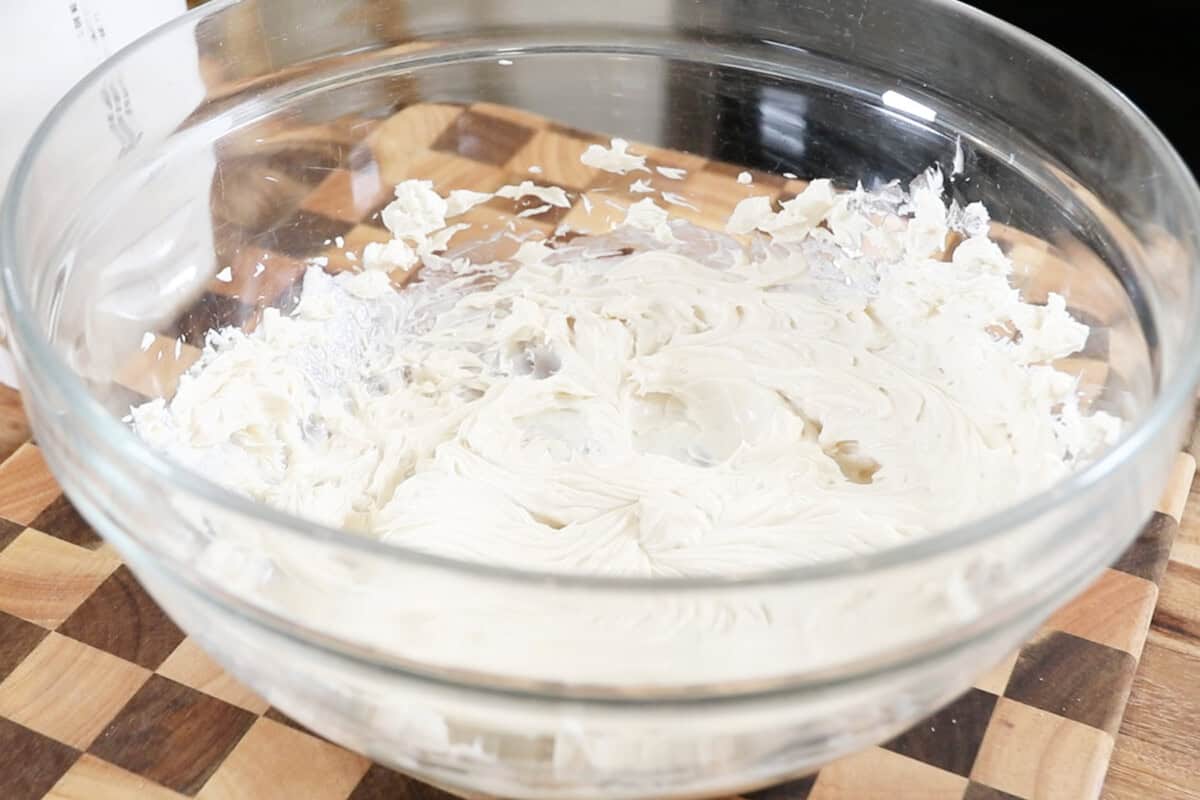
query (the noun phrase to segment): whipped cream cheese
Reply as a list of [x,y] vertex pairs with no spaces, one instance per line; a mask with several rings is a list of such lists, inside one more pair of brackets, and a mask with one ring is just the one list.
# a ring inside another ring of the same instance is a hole
[[[1121,422],[1107,413],[1080,411],[1074,379],[1051,364],[1081,349],[1089,333],[1055,294],[1044,307],[1024,303],[1008,280],[1013,264],[988,237],[983,207],[945,207],[939,174],[933,171],[902,190],[840,192],[821,179],[778,208],[765,196],[738,204],[723,236],[674,220],[649,197],[634,203],[614,234],[560,244],[527,241],[511,261],[480,266],[439,255],[462,226],[445,222],[489,195],[457,192],[443,199],[428,182],[407,181],[382,217],[396,239],[364,252],[365,272],[332,276],[311,266],[294,313],[268,309],[255,331],[217,330],[171,400],[157,399],[132,410],[133,427],[150,445],[259,501],[361,535],[450,557],[534,570],[648,576],[734,575],[876,551],[955,525],[1046,488],[1116,438]],[[533,195],[559,206],[558,192],[526,182],[497,192],[502,197]],[[620,139],[591,162],[636,169]],[[387,272],[421,261],[421,279],[396,292]],[[952,229],[962,240],[943,260]]]
[[580,162],[588,166],[604,171],[623,175],[633,171],[639,171],[650,172],[645,165],[646,157],[628,152],[629,142],[620,138],[613,138],[608,149],[598,144],[589,145],[581,155]]

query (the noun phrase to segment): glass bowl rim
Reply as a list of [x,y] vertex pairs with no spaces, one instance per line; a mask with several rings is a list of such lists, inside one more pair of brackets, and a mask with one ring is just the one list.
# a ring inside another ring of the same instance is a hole
[[[273,528],[322,544],[361,552],[371,557],[492,579],[596,590],[660,590],[672,592],[758,586],[777,586],[872,573],[923,561],[999,536],[1030,521],[1099,482],[1153,444],[1200,380],[1200,349],[1181,356],[1176,373],[1131,428],[1097,460],[1029,498],[927,536],[874,553],[732,577],[645,578],[538,571],[454,559],[358,536],[274,509],[236,493],[156,453],[91,396],[26,309],[30,307],[28,291],[16,271],[17,211],[43,145],[76,102],[137,52],[167,35],[238,4],[242,0],[215,0],[191,10],[128,44],[85,76],[53,108],[26,145],[14,169],[0,207],[0,287],[8,316],[10,342],[19,345],[18,369],[27,383],[49,382],[73,411],[64,419],[96,434],[111,447],[119,468],[136,466],[171,488]],[[957,0],[914,0],[919,3],[971,16],[982,26],[1006,35],[1009,44],[1042,54],[1105,98],[1132,122],[1166,177],[1184,191],[1179,199],[1189,206],[1200,226],[1200,189],[1180,156],[1144,113],[1117,89],[1081,63],[1029,33]],[[1200,293],[1192,301],[1183,341],[1194,337],[1200,324]],[[1196,283],[1200,286],[1200,263],[1190,265]],[[23,366],[26,361],[36,368],[26,371]]]

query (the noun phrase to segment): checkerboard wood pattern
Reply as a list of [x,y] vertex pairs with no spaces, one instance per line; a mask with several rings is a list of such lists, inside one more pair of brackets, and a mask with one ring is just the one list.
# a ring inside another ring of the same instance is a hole
[[[266,798],[318,800],[450,799],[449,795],[346,751],[299,726],[222,671],[160,611],[129,570],[61,495],[35,444],[27,443],[0,465],[0,799],[113,800],[120,798]],[[1030,643],[981,678],[974,689],[892,741],[829,765],[814,776],[746,795],[753,800],[1032,799],[1092,800],[1097,798],[1155,603],[1160,579],[1196,464],[1181,454],[1164,500],[1132,548],[1081,597],[1057,613]]]
[[[128,570],[63,497],[34,443],[25,443],[0,464],[0,799],[35,798],[303,798],[307,800],[450,797],[347,751],[300,727],[225,674],[157,608]],[[327,271],[351,269],[366,242],[388,239],[378,217],[394,183],[409,177],[429,178],[442,193],[457,188],[488,190],[525,180],[562,186],[571,194],[572,207],[520,218],[538,202],[495,199],[471,210],[464,218],[475,225],[452,245],[487,247],[486,258],[505,256],[517,246],[509,237],[481,244],[471,238],[499,231],[549,236],[561,225],[580,232],[605,231],[640,195],[628,190],[633,179],[645,178],[656,191],[677,193],[702,210],[670,205],[672,213],[718,229],[738,200],[755,193],[786,199],[805,183],[755,172],[752,186],[736,182],[737,168],[682,153],[635,146],[651,165],[686,169],[681,179],[657,171],[620,177],[583,166],[578,155],[599,138],[527,113],[492,105],[420,104],[381,120],[357,119],[307,129],[251,130],[224,144],[212,199],[219,266],[230,266],[229,280],[214,279],[194,304],[129,364],[122,380],[138,397],[170,396],[179,373],[194,361],[206,330],[231,323],[251,327],[265,306],[289,307],[307,259],[325,258]],[[1097,798],[1196,463],[1181,454],[1165,498],[1133,547],[1082,596],[1056,614],[1033,640],[982,678],[966,695],[891,741],[828,766],[814,776],[747,795],[757,800],[1032,799],[1091,800]],[[1033,300],[1072,263],[1045,243],[997,226],[996,236],[1021,265],[1021,289]],[[1097,393],[1112,381],[1102,329],[1068,368]],[[1071,298],[1075,312],[1099,323],[1111,317],[1110,297]]]
[[[218,271],[196,300],[126,365],[120,381],[133,392],[132,398],[170,396],[179,375],[196,360],[207,330],[233,325],[252,330],[265,307],[288,309],[297,301],[302,274],[314,260],[331,273],[358,268],[365,245],[390,239],[380,217],[396,183],[409,178],[428,179],[443,194],[455,189],[487,191],[524,181],[566,189],[571,206],[535,212],[543,202],[531,196],[516,201],[497,197],[449,221],[471,225],[451,239],[451,250],[479,263],[511,256],[522,239],[573,235],[608,232],[633,202],[650,197],[676,217],[720,232],[737,202],[754,195],[785,201],[803,189],[807,182],[752,170],[750,185],[736,180],[743,168],[677,151],[635,144],[632,151],[646,155],[650,171],[617,175],[581,164],[580,156],[590,144],[608,144],[608,137],[573,129],[527,112],[490,104],[421,103],[405,107],[385,119],[352,118],[322,125],[281,127],[272,121],[249,127],[222,142],[211,192]],[[993,237],[1016,262],[1014,281],[1029,302],[1044,303],[1048,290],[1068,285],[1072,313],[1095,328],[1084,351],[1056,365],[1078,377],[1085,402],[1121,387],[1120,359],[1110,357],[1106,326],[1118,313],[1120,287],[1097,279],[1106,271],[1083,272],[1090,268],[1051,244],[1004,225],[993,224]],[[653,193],[631,191],[634,180],[644,181]],[[392,275],[399,284],[415,277],[400,270]]]

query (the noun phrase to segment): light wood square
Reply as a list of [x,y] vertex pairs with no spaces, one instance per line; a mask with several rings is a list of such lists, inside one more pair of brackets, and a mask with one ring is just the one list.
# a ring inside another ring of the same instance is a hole
[[[1178,454],[1164,493],[1157,506],[1157,510],[1172,516],[1178,523],[1182,520],[1196,471],[1196,459],[1192,454],[1185,452]],[[1187,535],[1180,535],[1176,547],[1188,541]],[[1192,566],[1200,566],[1199,559]],[[1173,558],[1177,558],[1177,554],[1173,554]]]
[[1039,247],[1022,242],[1012,245],[1006,253],[1013,263],[1013,271],[1010,279],[1013,286],[1018,289],[1022,299],[1027,303],[1044,304],[1047,300],[1050,293],[1061,287],[1066,279],[1065,268],[1061,260],[1050,255],[1044,242]]
[[0,715],[72,747],[86,749],[149,677],[149,670],[59,634],[50,633],[0,685]]
[[408,178],[414,178],[432,181],[437,192],[444,195],[455,189],[467,189],[480,192],[493,192],[506,183],[507,173],[504,169],[451,153],[428,151],[412,161],[405,175],[395,182]]
[[26,526],[62,492],[37,446],[28,443],[23,445],[11,456],[0,465],[0,516]]
[[453,238],[449,252],[456,256],[463,255],[478,264],[511,258],[524,241],[546,239],[554,228],[534,217],[521,218],[495,208],[488,203],[475,207],[451,221],[471,225],[468,229],[461,232]]
[[88,549],[74,545],[33,529],[27,529],[0,553],[0,610],[52,629],[62,623],[119,565],[119,561],[108,552]]
[[158,674],[258,715],[263,714],[270,707],[267,702],[227,673],[201,649],[195,641],[188,637],[179,645],[157,670]]
[[338,170],[333,172],[306,198],[301,207],[330,218],[352,223],[357,223],[365,219],[371,211],[380,205],[391,196],[394,186],[383,182],[378,163],[371,160],[365,167],[354,171]]
[[378,126],[366,139],[379,166],[379,178],[383,185],[392,186],[409,177],[409,168],[414,162],[427,153],[429,147],[440,135],[464,110],[458,106],[424,103],[407,107],[393,115]]
[[129,800],[133,798],[140,800],[182,800],[184,796],[88,754],[84,754],[67,772],[46,795],[44,800]]
[[624,221],[630,202],[630,197],[623,193],[593,190],[582,193],[574,203],[570,212],[563,217],[561,224],[571,230],[587,234],[604,234],[610,232]]
[[1044,626],[1044,630],[1058,630],[1130,653],[1136,658],[1140,657],[1158,594],[1158,587],[1148,580],[1116,570],[1108,569],[1080,596],[1054,614]]
[[1098,796],[1113,746],[1113,739],[1105,732],[1002,697],[997,704],[971,775],[973,780],[1020,797],[1042,800],[1071,800]]
[[0,462],[8,458],[24,443],[29,439],[30,433],[29,423],[25,416],[20,394],[17,389],[0,384]]
[[[589,185],[596,179],[599,171],[582,163],[580,158],[591,142],[552,129],[538,131],[505,166],[511,173],[528,174],[530,179],[561,186],[568,189],[580,189]],[[541,172],[530,173],[530,167],[537,167]]]
[[968,782],[960,776],[883,749],[873,748],[835,762],[821,769],[808,800],[960,800]]
[[201,800],[240,800],[245,797],[260,800],[292,800],[302,797],[306,800],[344,800],[366,772],[370,764],[364,757],[266,718],[259,718],[196,796]]
[[671,212],[673,217],[677,216],[712,230],[723,231],[730,215],[741,200],[755,196],[765,196],[774,200],[780,196],[779,188],[765,184],[749,185],[738,184],[735,179],[717,172],[701,171],[693,175],[677,189],[672,189],[698,210],[657,201]]
[[[655,168],[659,166],[685,170],[688,174],[683,176],[685,181],[699,173],[708,164],[708,159],[698,155],[677,150],[662,148],[642,143],[635,143],[630,146],[630,152],[647,157],[647,165],[658,174]],[[674,181],[678,185],[683,181]]]
[[[1065,279],[1052,289],[1066,298],[1068,307],[1085,313],[1102,326],[1114,326],[1125,320],[1130,320],[1133,314],[1127,292],[1108,264],[1093,250],[1082,243],[1066,239],[1051,247],[1049,255],[1061,263],[1053,268],[1063,272]],[[1143,351],[1139,344],[1137,350],[1140,355]],[[1123,370],[1119,362],[1116,367]]]
[[977,688],[999,696],[1002,695],[1015,666],[1019,655],[1019,651],[1014,652],[979,678],[973,685]]
[[1005,252],[1012,252],[1018,247],[1023,247],[1032,252],[1041,253],[1048,251],[1050,244],[1043,239],[1020,229],[1001,223],[993,221],[989,223],[988,236],[994,240]]
[[1059,371],[1069,374],[1078,380],[1076,391],[1081,409],[1087,410],[1103,393],[1109,377],[1110,369],[1109,364],[1103,360],[1081,356],[1074,356],[1055,360],[1052,365]]

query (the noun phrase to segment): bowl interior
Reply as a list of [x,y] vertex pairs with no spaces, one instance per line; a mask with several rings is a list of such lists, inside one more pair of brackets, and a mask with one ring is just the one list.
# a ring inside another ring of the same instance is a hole
[[[1137,424],[1146,420],[1157,396],[1195,371],[1186,345],[1196,323],[1194,281],[1196,192],[1167,145],[1114,91],[1059,54],[958,4],[931,0],[852,13],[840,3],[750,4],[618,1],[585,11],[550,3],[364,3],[239,3],[192,15],[127,51],[74,93],[44,128],[9,203],[9,229],[19,231],[7,277],[20,288],[13,318],[45,335],[70,374],[46,360],[61,394],[34,384],[30,396],[64,418],[77,403],[76,380],[107,415],[103,436],[125,458],[140,447],[120,422],[132,404],[170,395],[213,327],[254,328],[266,308],[292,309],[305,266],[352,270],[368,243],[387,238],[378,214],[398,181],[427,178],[442,192],[536,180],[594,198],[551,215],[521,216],[522,206],[487,203],[470,212],[480,236],[462,244],[467,257],[483,262],[513,251],[515,236],[601,229],[630,201],[629,180],[582,168],[578,155],[588,144],[619,135],[681,179],[656,171],[650,180],[686,201],[670,212],[717,231],[747,190],[734,176],[753,169],[756,188],[786,200],[814,177],[832,177],[842,189],[909,179],[939,164],[953,200],[987,204],[995,238],[1018,266],[1013,282],[1029,303],[1042,303],[1055,291],[1093,331],[1084,352],[1057,366],[1077,376],[1087,404]],[[1051,492],[1044,515],[1013,539],[1011,568],[1057,527],[1094,522],[1095,507],[1069,506]],[[215,493],[197,502],[234,532],[262,523],[283,547],[298,547],[278,518],[250,520]],[[1131,480],[1127,508],[1106,523],[1131,536],[1158,487]],[[378,552],[347,553],[319,536],[309,543],[320,562],[376,570]],[[110,131],[99,137],[83,112],[97,102],[112,108]],[[148,80],[160,102],[136,106],[122,86]],[[194,560],[223,526],[196,524]],[[136,477],[160,482],[163,472],[146,469]]]
[[653,177],[695,207],[671,206],[672,214],[720,231],[734,204],[747,194],[732,178],[741,168],[753,169],[779,200],[795,195],[809,178],[832,177],[842,189],[910,179],[935,164],[945,171],[949,195],[960,203],[984,201],[993,216],[993,235],[1017,264],[1016,284],[1028,302],[1044,303],[1048,292],[1062,293],[1075,316],[1093,327],[1088,348],[1061,367],[1079,376],[1091,405],[1133,421],[1148,408],[1161,377],[1160,335],[1148,279],[1120,219],[1026,134],[977,109],[897,85],[894,78],[826,56],[787,49],[785,60],[761,43],[652,42],[642,37],[599,45],[585,28],[570,46],[546,43],[549,34],[519,40],[390,46],[320,60],[238,84],[235,63],[199,43],[200,62],[216,72],[205,98],[156,147],[133,151],[106,171],[53,243],[52,268],[34,276],[34,303],[55,345],[113,417],[122,417],[132,402],[171,395],[178,374],[193,362],[209,328],[231,325],[251,330],[267,306],[291,310],[305,263],[323,263],[330,272],[354,268],[366,243],[388,239],[378,215],[394,184],[411,177],[431,179],[440,192],[462,188],[484,191],[530,179],[606,202],[605,218],[578,208],[522,219],[523,206],[486,205],[465,219],[481,229],[464,253],[481,263],[516,247],[501,231],[509,223],[520,236],[597,229],[635,198],[613,176],[580,166],[577,156],[587,144],[622,135],[650,154],[650,164],[685,169],[683,181]]

